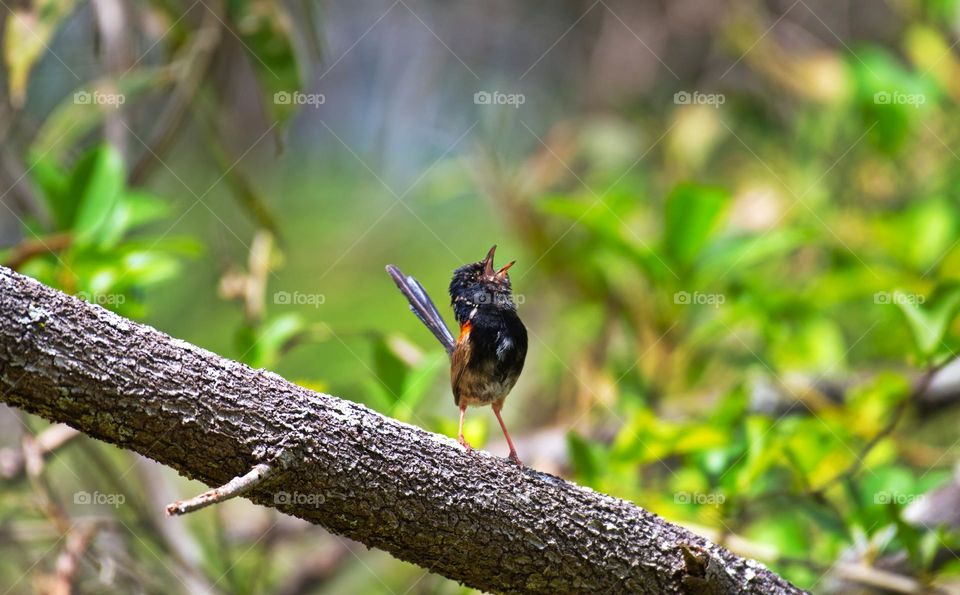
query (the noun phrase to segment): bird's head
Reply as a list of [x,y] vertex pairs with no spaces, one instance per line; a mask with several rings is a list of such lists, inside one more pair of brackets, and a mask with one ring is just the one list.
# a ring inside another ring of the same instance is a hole
[[516,311],[516,305],[513,298],[511,283],[507,272],[515,262],[515,260],[496,270],[493,263],[496,245],[493,245],[483,260],[462,266],[455,270],[449,289],[452,304],[459,320],[462,313],[468,313],[474,309]]

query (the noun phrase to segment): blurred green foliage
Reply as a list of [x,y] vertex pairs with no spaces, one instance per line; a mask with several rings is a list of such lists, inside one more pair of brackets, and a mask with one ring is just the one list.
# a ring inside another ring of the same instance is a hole
[[[800,585],[817,591],[834,562],[906,558],[896,571],[926,583],[955,580],[960,570],[956,527],[922,527],[905,519],[904,508],[951,479],[957,410],[948,407],[944,431],[917,404],[931,373],[955,358],[960,345],[960,188],[958,107],[960,60],[954,50],[956,2],[925,2],[908,15],[900,46],[850,42],[830,51],[790,54],[771,35],[742,57],[751,83],[716,82],[722,105],[676,105],[667,86],[608,115],[588,114],[516,144],[531,148],[526,159],[504,159],[488,146],[463,159],[446,158],[428,173],[417,210],[457,251],[479,257],[490,241],[479,241],[482,222],[461,233],[451,222],[491,220],[521,256],[512,276],[531,335],[531,355],[523,380],[508,405],[523,435],[562,433],[546,453],[521,453],[591,487],[629,500],[755,556]],[[227,356],[287,374],[307,386],[360,401],[390,416],[452,435],[456,430],[455,411],[446,385],[447,357],[415,321],[381,271],[387,257],[423,279],[439,303],[451,260],[433,245],[407,248],[395,233],[367,239],[363,227],[326,211],[304,223],[300,214],[325,208],[305,201],[267,216],[252,185],[224,166],[249,232],[222,268],[202,261],[217,250],[199,228],[170,235],[184,201],[152,194],[152,184],[131,182],[134,169],[109,142],[85,140],[109,118],[108,110],[75,102],[70,94],[44,120],[28,152],[29,177],[50,219],[23,218],[25,243],[67,238],[59,248],[33,252],[17,268],[44,282],[207,345],[232,346]],[[288,19],[262,3],[230,2],[223,13],[242,40],[263,110],[286,125],[299,113],[272,97],[304,85],[309,42],[295,43]],[[173,65],[148,65],[120,80],[88,87],[123,92],[131,104],[182,80]],[[7,20],[6,51],[11,98],[23,97],[38,48],[16,36],[20,20]],[[218,550],[224,532],[211,517],[197,517],[209,576],[230,572],[230,555]],[[367,172],[336,165],[326,170],[330,194],[368,195]],[[330,233],[344,246],[360,240],[377,244],[347,272],[337,269],[341,254],[322,250],[316,238]],[[477,445],[498,434],[486,412],[470,412],[466,434]],[[189,30],[174,27],[170,53],[189,61],[199,51]],[[176,282],[191,271],[207,270],[201,298]],[[200,327],[177,318],[191,307],[199,319],[213,310],[232,314]],[[233,572],[260,577],[255,557]],[[43,27],[55,27],[63,11],[43,12]],[[231,586],[244,593],[260,588],[234,576]],[[489,201],[465,204],[462,195],[480,193]],[[0,252],[0,263],[15,258],[20,246]],[[216,89],[204,88],[199,95],[216,104]],[[263,222],[276,218],[282,241]],[[326,297],[340,304],[317,308]]]
[[52,221],[46,229],[36,221],[24,221],[27,235],[42,247],[57,234],[68,239],[67,248],[59,253],[29,260],[20,266],[21,271],[42,281],[93,302],[113,306],[122,314],[138,317],[145,313],[139,294],[151,286],[174,278],[183,258],[199,253],[200,242],[186,238],[168,238],[163,234],[130,236],[133,231],[170,218],[170,209],[164,200],[145,191],[127,187],[127,169],[120,154],[108,144],[88,150],[69,170],[50,160],[37,160],[30,172]]

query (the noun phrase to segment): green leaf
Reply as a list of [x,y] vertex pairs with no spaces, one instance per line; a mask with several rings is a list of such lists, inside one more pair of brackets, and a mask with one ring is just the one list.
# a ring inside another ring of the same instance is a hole
[[930,267],[935,266],[955,241],[957,222],[957,212],[953,205],[943,199],[935,199],[921,202],[912,207],[902,218],[904,235],[900,236],[906,240],[904,250],[912,264],[925,273]]
[[924,532],[920,540],[918,550],[919,565],[923,570],[928,571],[932,569],[937,555],[941,550],[947,530],[944,526],[938,528]]
[[387,337],[380,336],[373,340],[373,355],[374,371],[379,381],[389,393],[394,402],[399,402],[403,393],[407,375],[407,365],[393,347]]
[[[653,279],[663,279],[673,274],[658,252],[643,242],[641,238],[629,229],[622,219],[616,213],[614,207],[608,208],[592,197],[577,199],[560,196],[546,197],[538,202],[538,206],[544,213],[561,216],[575,222],[577,227],[589,231],[591,241],[604,243],[631,260],[633,264],[639,266]],[[585,259],[601,254],[599,250],[582,252]],[[609,206],[609,198],[603,201]]]
[[770,431],[771,421],[764,417],[754,415],[746,419],[744,427],[747,447],[746,455],[742,462],[743,464],[735,473],[736,492],[744,494],[750,493],[758,479],[773,463],[775,459],[779,454],[779,446],[773,444],[775,437]]
[[364,402],[378,411],[391,416],[394,412],[394,407],[396,400],[381,383],[372,377],[367,376],[362,379],[362,383],[365,388],[364,394],[365,398]]
[[125,194],[121,203],[127,212],[127,224],[129,229],[165,218],[170,214],[170,208],[167,203],[157,196],[142,191],[131,191]]
[[667,198],[665,210],[665,231],[664,242],[666,251],[676,263],[682,266],[688,266],[693,263],[703,247],[719,228],[729,202],[729,195],[722,189],[689,183],[677,185]]
[[552,196],[539,201],[538,205],[542,211],[549,214],[561,216],[577,223],[578,227],[590,230],[599,239],[610,241],[618,241],[621,235],[620,228],[621,224],[610,210],[605,207],[598,201],[589,197],[579,198],[560,196]]
[[795,325],[781,324],[771,329],[774,336],[771,352],[771,356],[778,369],[801,370],[825,372],[838,372],[844,369],[846,362],[847,346],[840,328],[834,321],[826,317],[811,317]]
[[248,55],[250,65],[257,78],[264,100],[265,108],[278,120],[283,122],[299,109],[316,108],[326,100],[322,93],[305,93],[300,90],[301,83],[308,78],[314,53],[307,46],[297,43],[292,26],[294,22],[286,6],[281,3],[265,2],[243,2],[229,4],[229,19],[237,24],[237,30]]
[[708,276],[719,277],[730,275],[744,276],[750,272],[750,267],[759,264],[775,262],[787,257],[789,253],[803,246],[808,246],[816,239],[798,230],[775,230],[756,236],[740,236],[722,239],[711,245],[711,250],[703,255],[700,272]]
[[268,320],[261,328],[251,352],[250,365],[259,368],[270,368],[277,362],[285,345],[304,329],[305,323],[300,315],[292,313],[279,316]]
[[774,548],[778,555],[783,555],[801,558],[809,553],[811,528],[810,521],[802,517],[798,510],[783,510],[767,516],[750,525],[745,534],[758,543]]
[[868,138],[876,150],[887,155],[894,155],[909,145],[910,134],[919,127],[925,114],[935,103],[939,96],[936,83],[924,73],[907,70],[889,50],[876,47],[870,47],[861,51],[849,62],[856,84],[857,99],[864,124],[870,128]]
[[205,249],[203,243],[196,239],[191,237],[181,236],[163,236],[158,238],[130,239],[124,243],[124,248],[133,251],[156,251],[169,253],[187,257],[197,257],[204,253]]
[[31,179],[37,184],[48,207],[58,230],[66,230],[70,229],[75,218],[78,204],[70,194],[70,176],[57,164],[47,156],[34,161],[30,171]]
[[881,372],[869,381],[853,388],[848,393],[844,415],[847,419],[845,427],[855,434],[866,437],[876,436],[888,422],[897,405],[910,396],[911,384],[903,374],[891,372]]
[[601,461],[605,459],[599,451],[598,453],[598,448],[576,433],[571,431],[567,435],[567,442],[571,460],[574,469],[579,479],[587,485],[593,484],[600,475],[601,471]]
[[679,433],[673,446],[673,451],[678,454],[691,453],[698,452],[721,447],[729,441],[729,436],[727,432],[707,424],[690,424],[683,432]]
[[435,353],[424,356],[410,369],[397,405],[398,410],[394,416],[403,419],[408,418],[429,391],[439,373],[448,367],[449,360],[447,354],[443,350]]
[[[95,81],[66,95],[44,119],[30,146],[31,162],[47,158],[56,163],[67,163],[67,158],[83,140],[98,131],[106,119],[117,113],[117,103],[122,95],[124,105],[129,105],[145,94],[169,87],[176,81],[173,68],[145,68],[141,66],[116,80]],[[106,104],[101,99],[105,94],[107,100],[117,100]]]
[[103,145],[84,156],[75,168],[71,181],[71,192],[78,202],[76,219],[73,225],[74,235],[74,243],[78,246],[90,245],[105,228],[124,190],[126,173],[122,157],[116,149],[109,145]]
[[146,193],[133,191],[123,195],[118,203],[111,213],[108,220],[104,225],[97,242],[100,248],[108,248],[116,245],[126,232],[138,226],[158,220],[168,215],[170,208],[158,198]]
[[121,260],[123,281],[131,285],[139,284],[144,286],[157,283],[174,277],[179,270],[179,261],[170,254],[154,250],[134,250],[125,254]]
[[75,3],[71,0],[42,0],[24,4],[30,8],[17,7],[9,10],[5,23],[3,54],[8,77],[8,89],[11,101],[16,106],[22,106],[25,100],[30,72],[39,59],[49,50],[48,46],[57,28],[73,9]]
[[960,308],[960,286],[952,285],[938,288],[931,297],[928,304],[924,304],[913,294],[907,294],[899,290],[894,292],[894,301],[903,313],[911,332],[918,351],[923,357],[929,360],[937,353],[949,327]]

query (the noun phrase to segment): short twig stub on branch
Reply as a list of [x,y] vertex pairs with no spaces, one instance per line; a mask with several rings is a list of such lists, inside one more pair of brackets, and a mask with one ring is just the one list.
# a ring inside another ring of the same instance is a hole
[[243,494],[257,485],[273,473],[273,467],[265,464],[258,464],[245,475],[234,478],[223,486],[209,490],[191,499],[174,502],[166,507],[166,514],[171,515],[182,515],[203,508],[212,504],[221,502]]

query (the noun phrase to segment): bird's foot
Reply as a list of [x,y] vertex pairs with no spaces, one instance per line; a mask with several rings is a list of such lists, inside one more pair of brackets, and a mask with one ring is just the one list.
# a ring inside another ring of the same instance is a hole
[[521,470],[525,467],[519,458],[515,450],[511,450],[509,457]]
[[473,449],[471,445],[467,442],[463,435],[458,436],[458,442],[464,447],[467,452],[471,452]]

